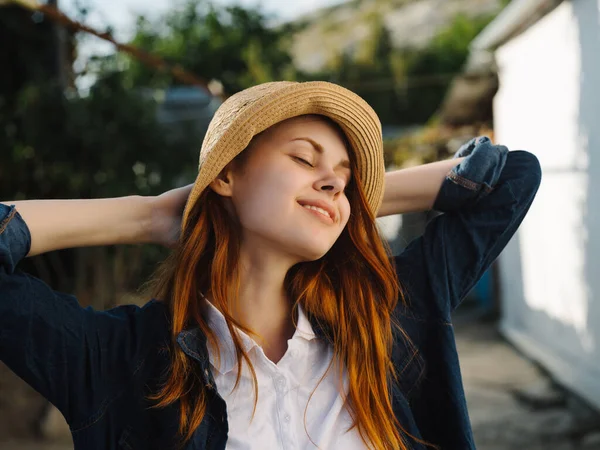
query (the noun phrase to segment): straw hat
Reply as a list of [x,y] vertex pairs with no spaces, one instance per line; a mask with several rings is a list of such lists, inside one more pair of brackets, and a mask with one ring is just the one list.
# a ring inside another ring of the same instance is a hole
[[215,179],[225,166],[247,147],[253,137],[268,128],[284,120],[302,115],[315,114],[326,116],[338,124],[346,136],[352,148],[357,164],[360,181],[371,209],[375,214],[381,203],[383,195],[384,167],[381,125],[378,117],[371,107],[360,97],[347,89],[331,83],[318,81],[298,83],[282,81],[261,84],[242,91],[230,97],[220,106],[208,127],[200,153],[199,172],[187,202],[183,216],[183,228],[195,202],[209,183]]

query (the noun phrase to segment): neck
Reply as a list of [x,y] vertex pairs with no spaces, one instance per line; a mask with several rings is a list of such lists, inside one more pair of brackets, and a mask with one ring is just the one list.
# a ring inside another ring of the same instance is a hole
[[288,258],[262,251],[247,252],[242,248],[240,260],[240,288],[238,300],[232,311],[234,318],[254,333],[253,337],[262,348],[269,359],[276,362],[284,355],[287,348],[287,340],[291,338],[295,330],[292,318],[292,305],[284,289],[284,280],[288,270],[293,264]]

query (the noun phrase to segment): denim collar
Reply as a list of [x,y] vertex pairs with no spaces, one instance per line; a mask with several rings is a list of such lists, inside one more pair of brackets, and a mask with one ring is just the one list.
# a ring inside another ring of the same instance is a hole
[[184,330],[179,333],[176,340],[179,345],[185,354],[201,363],[203,369],[208,369],[209,360],[207,346],[207,338],[198,326],[193,328]]

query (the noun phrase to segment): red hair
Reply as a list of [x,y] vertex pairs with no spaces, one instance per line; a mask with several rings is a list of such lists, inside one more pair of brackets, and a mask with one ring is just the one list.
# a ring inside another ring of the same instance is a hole
[[[352,212],[349,221],[341,236],[326,255],[315,261],[299,263],[291,268],[285,278],[285,288],[294,310],[300,305],[309,317],[325,331],[334,349],[335,357],[348,372],[347,406],[362,439],[371,449],[408,450],[407,433],[395,417],[391,401],[391,385],[397,377],[391,359],[393,340],[393,315],[398,299],[404,301],[396,274],[376,227],[375,220],[361,188],[355,164],[351,160],[353,180],[346,189]],[[236,299],[239,288],[238,262],[240,245],[238,224],[231,218],[220,197],[209,188],[205,190],[193,207],[177,248],[162,265],[152,281],[153,296],[168,303],[171,319],[171,363],[167,377],[160,390],[150,397],[158,409],[180,401],[179,431],[184,443],[190,439],[206,413],[206,389],[197,365],[177,346],[176,339],[181,331],[189,327],[198,327],[207,337],[209,344],[218,348],[217,338],[206,322],[202,313],[205,302],[202,293],[210,292],[211,302],[224,314],[235,345],[238,367],[247,364],[254,378],[255,406],[258,393],[255,373],[248,355],[244,352],[236,328],[248,331],[232,317],[229,307],[229,299]],[[412,350],[410,339],[398,328]]]

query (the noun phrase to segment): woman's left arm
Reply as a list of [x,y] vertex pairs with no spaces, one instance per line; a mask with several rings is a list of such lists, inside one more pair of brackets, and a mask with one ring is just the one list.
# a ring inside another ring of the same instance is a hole
[[[397,209],[406,211],[418,205],[423,206],[433,198],[432,209],[444,213],[429,222],[423,235],[411,242],[395,260],[398,277],[408,298],[419,299],[412,304],[412,312],[420,316],[434,316],[446,322],[450,322],[450,314],[480,278],[503,249],[519,227],[533,201],[541,180],[541,170],[538,159],[532,154],[524,151],[509,151],[506,147],[492,144],[487,137],[472,140],[461,148],[452,162],[456,164],[445,175],[441,181],[432,175],[429,180],[414,181],[417,185],[414,190],[422,189],[424,193],[420,201],[415,200],[420,197],[414,193],[413,202],[397,200],[402,196],[395,191],[396,202],[388,201],[388,205],[395,204]],[[395,183],[394,188],[388,190],[388,197],[393,199],[392,192],[401,185],[411,188],[399,176],[401,182]],[[399,302],[397,313],[403,314],[404,304]],[[434,186],[439,183],[438,192],[434,194]]]
[[384,195],[381,207],[377,213],[377,217],[424,211],[432,209],[441,187],[448,173],[464,159],[464,156],[452,159],[389,172],[385,173]]

